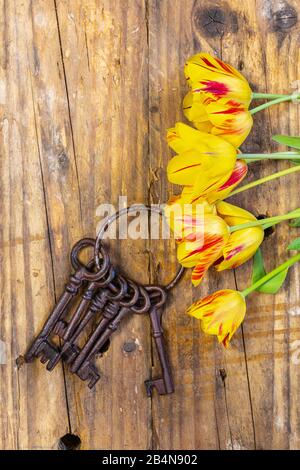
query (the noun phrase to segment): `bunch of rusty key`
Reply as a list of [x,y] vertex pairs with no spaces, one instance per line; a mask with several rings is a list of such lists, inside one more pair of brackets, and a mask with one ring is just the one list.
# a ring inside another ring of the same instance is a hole
[[[71,373],[75,373],[82,380],[88,380],[88,387],[92,389],[101,377],[94,361],[108,349],[112,334],[117,330],[123,319],[133,313],[137,314],[148,313],[152,324],[152,334],[155,342],[162,371],[162,377],[145,381],[147,395],[151,396],[154,387],[160,395],[172,393],[174,388],[161,325],[163,307],[166,301],[168,288],[153,285],[143,286],[122,276],[114,267],[111,262],[107,250],[102,245],[100,250],[101,262],[99,270],[93,258],[85,265],[79,258],[80,251],[87,247],[95,247],[95,240],[86,238],[79,241],[73,248],[71,252],[71,262],[75,272],[71,276],[60,299],[25,355],[25,361],[30,362],[35,358],[40,358],[41,362],[46,365],[47,371],[52,371],[61,359],[68,365]],[[82,346],[82,336],[85,340]],[[79,346],[79,337],[81,341]]]

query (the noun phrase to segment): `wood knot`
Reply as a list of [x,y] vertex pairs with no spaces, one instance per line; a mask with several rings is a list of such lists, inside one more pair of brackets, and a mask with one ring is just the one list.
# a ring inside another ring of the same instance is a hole
[[64,170],[69,168],[69,160],[67,154],[63,151],[59,154],[58,159],[58,163],[60,168]]
[[205,8],[201,7],[201,2],[196,2],[192,13],[193,17],[193,22],[196,29],[211,38],[220,37],[227,33],[236,33],[238,30],[238,19],[237,14],[228,8],[221,8],[217,6]]
[[159,111],[159,110],[158,106],[154,105],[150,107],[150,112],[153,113],[158,113]]
[[296,10],[291,6],[287,4],[286,3],[285,7],[273,13],[272,18],[272,30],[275,32],[285,32],[285,31],[290,29],[294,26],[295,26],[298,20],[298,18]]
[[227,374],[225,369],[223,368],[219,370],[219,372],[222,382],[224,383],[227,377]]

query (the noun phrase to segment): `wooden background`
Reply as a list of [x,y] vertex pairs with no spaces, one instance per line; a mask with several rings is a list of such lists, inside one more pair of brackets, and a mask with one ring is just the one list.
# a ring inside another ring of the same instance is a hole
[[[181,101],[187,89],[183,73],[184,60],[190,55],[201,50],[214,53],[243,72],[256,92],[290,92],[300,79],[299,56],[299,22],[300,6],[298,0],[229,0],[225,1],[189,0],[1,0],[0,95],[0,206],[1,286],[0,449],[56,449],[61,436],[68,432],[79,435],[82,449],[300,449],[299,387],[300,377],[299,269],[293,268],[285,288],[275,297],[261,294],[250,296],[246,320],[226,353],[213,338],[201,334],[198,322],[185,315],[185,308],[195,299],[218,288],[244,288],[249,282],[251,264],[221,275],[211,272],[200,288],[192,289],[188,277],[173,294],[165,316],[165,324],[177,391],[173,396],[146,398],[143,382],[158,363],[152,357],[149,318],[134,316],[118,334],[101,364],[102,378],[95,390],[89,391],[86,385],[59,366],[50,375],[38,361],[25,366],[19,358],[41,326],[62,289],[70,269],[68,257],[71,245],[82,236],[94,236],[98,220],[97,207],[104,202],[117,203],[119,195],[127,195],[129,202],[165,202],[173,189],[167,182],[165,170],[170,154],[165,141],[165,130],[182,118]],[[145,281],[167,280],[176,269],[175,252],[167,243],[119,242],[119,262]],[[277,214],[299,206],[299,175],[287,177],[236,197],[235,201],[258,214]],[[299,134],[299,106],[283,104],[256,116],[254,129],[243,149],[268,152],[277,148],[270,143],[272,133]],[[287,241],[297,233],[283,223],[263,245],[270,269],[285,258]],[[248,181],[289,165],[285,162],[253,163]],[[136,348],[132,353],[124,353],[125,342],[135,342]]]

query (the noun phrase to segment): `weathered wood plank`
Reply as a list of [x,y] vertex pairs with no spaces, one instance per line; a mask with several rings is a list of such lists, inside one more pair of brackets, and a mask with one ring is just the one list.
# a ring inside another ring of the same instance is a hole
[[[57,47],[55,23],[51,25],[54,11],[47,5],[44,20],[49,28],[47,42],[46,29],[35,30],[41,27],[31,10],[29,1],[21,2],[1,2],[1,35],[3,42],[1,49],[1,160],[1,277],[1,338],[6,349],[6,363],[0,365],[1,381],[1,417],[0,421],[1,449],[20,449],[55,448],[61,433],[67,432],[68,425],[62,369],[58,368],[50,377],[39,363],[26,366],[19,362],[20,368],[16,365],[17,356],[24,353],[29,343],[42,324],[54,302],[54,290],[51,254],[51,234],[55,234],[55,217],[64,225],[58,202],[53,209],[49,209],[51,198],[59,198],[59,153],[53,142],[54,137],[60,140],[60,130],[53,133],[54,129],[64,128],[64,105],[57,107],[60,87],[57,66],[60,60]],[[57,258],[63,254],[56,251]],[[49,172],[44,171],[49,164]],[[58,271],[55,278],[59,279]],[[51,221],[47,220],[49,213]]]
[[[153,8],[150,12],[150,85],[153,85],[153,102],[149,103],[160,113],[150,121],[152,154],[156,165],[156,155],[162,150],[167,155],[166,147],[160,138],[164,128],[174,122],[184,90],[180,90],[182,81],[178,80],[178,71],[186,56],[192,52],[203,50],[214,52],[237,67],[243,69],[254,85],[265,83],[265,54],[261,49],[261,44],[265,37],[266,30],[270,31],[278,26],[278,1],[271,5],[268,20],[266,8],[255,11],[250,1],[245,6],[238,2],[211,2],[197,2],[171,5],[167,2],[153,2]],[[268,375],[263,363],[261,367],[260,380],[255,380],[255,374],[248,371],[248,349],[243,346],[247,338],[240,332],[225,355],[216,353],[223,358],[215,363],[216,372],[222,363],[227,376],[225,383],[225,405],[220,407],[220,400],[216,399],[217,416],[223,418],[219,433],[219,444],[228,448],[252,448],[256,446],[255,433],[258,426],[258,447],[268,448],[270,443],[264,420],[268,419],[270,425],[276,421],[276,415],[269,412],[267,418],[263,418],[259,410],[262,402],[272,403],[266,388],[259,385]],[[204,418],[200,410],[195,412],[194,395],[186,390],[180,396],[181,413],[187,400],[186,415],[179,414],[177,408],[173,407],[175,418],[171,415],[171,424],[166,426],[172,428],[172,446],[194,446],[195,442],[190,430],[195,421],[201,430],[201,423],[213,422]],[[255,151],[269,141],[270,126],[264,117],[258,117],[255,130],[247,145]],[[235,283],[231,276],[223,274],[219,282],[212,274],[209,286],[210,291],[224,285],[234,287]],[[252,175],[259,176],[277,167],[271,162],[267,169],[259,164]],[[281,55],[287,52],[272,46],[268,57],[278,56],[278,71]],[[181,364],[191,346],[187,340],[179,351]],[[250,209],[260,208],[260,198],[251,195]],[[216,446],[213,440],[214,430],[205,431],[211,445]],[[278,446],[286,446],[279,435],[275,433],[274,442],[278,441]],[[280,40],[290,35],[286,31],[280,31]],[[282,395],[279,383],[272,393]],[[276,36],[274,30],[271,34],[270,43],[274,45]],[[188,372],[191,382],[193,378],[197,366],[193,366],[192,373]],[[162,439],[162,446],[169,445],[168,436]],[[238,280],[245,277],[245,271],[241,268]],[[263,201],[271,203],[275,201],[271,195]],[[160,406],[155,423],[158,423],[162,411]],[[224,413],[228,418],[228,430],[224,424]],[[286,67],[282,67],[281,82],[285,76]],[[237,392],[243,407],[237,407]],[[264,28],[259,27],[261,16],[265,22]],[[167,27],[163,28],[161,22],[168,18]],[[287,200],[284,185],[281,196]],[[263,124],[266,131],[264,135],[259,130]],[[247,196],[235,201],[247,202]],[[180,367],[175,360],[175,368],[179,373]],[[186,288],[185,296],[189,295],[190,289]],[[174,328],[174,324],[168,326],[171,332]],[[278,80],[275,90],[281,87]],[[205,293],[205,283],[200,294]],[[161,195],[161,189],[154,196]],[[273,380],[273,370],[269,375]],[[183,302],[181,297],[180,304],[182,309]],[[270,23],[276,21],[276,27]],[[273,321],[271,317],[269,321],[273,326]],[[157,431],[159,437],[164,434]],[[202,441],[198,445],[207,445]],[[284,305],[289,305],[286,298]],[[276,206],[283,209],[287,206]],[[212,361],[206,360],[205,365]],[[222,440],[227,431],[227,437]],[[212,409],[209,417],[213,416]],[[206,385],[209,380],[205,378]],[[249,283],[249,271],[247,278]],[[185,436],[181,441],[181,435]]]
[[[119,195],[127,196],[128,204],[147,201],[148,147],[148,84],[146,11],[144,2],[98,1],[79,2],[72,0],[57,2],[57,11],[70,105],[70,111],[74,136],[74,145],[77,158],[82,204],[83,223],[86,233],[94,236],[101,203],[118,205]],[[107,354],[99,363],[103,378],[92,393],[77,379],[67,377],[72,429],[81,436],[84,448],[149,448],[151,435],[150,400],[146,397],[143,381],[149,377],[151,361],[148,318],[135,316],[117,333]],[[149,282],[147,242],[138,241],[111,242],[111,252],[118,254],[115,259],[136,281]],[[127,342],[133,342],[136,347],[135,352],[125,353],[122,346]]]
[[[239,334],[231,351],[226,355],[212,338],[205,337],[199,331],[199,323],[185,316],[185,309],[195,299],[224,285],[234,287],[233,273],[224,274],[221,280],[212,272],[199,289],[192,289],[189,276],[174,293],[174,304],[169,309],[166,323],[177,391],[173,397],[154,399],[156,446],[163,448],[231,448],[243,438],[244,446],[252,449],[254,445],[252,420],[242,338]],[[183,120],[181,101],[187,90],[183,73],[183,65],[187,57],[200,50],[222,55],[222,36],[217,29],[213,34],[208,33],[205,26],[209,21],[210,2],[160,2],[150,1],[149,15],[150,81],[150,158],[152,169],[151,173],[158,175],[159,179],[153,183],[151,196],[154,202],[165,202],[173,190],[167,185],[165,169],[171,154],[165,142],[166,128],[172,126],[176,120]],[[164,273],[174,270],[174,249],[162,244],[159,253],[154,254],[154,266],[162,263]],[[243,409],[235,413],[236,393],[237,385],[244,404]],[[224,370],[228,378],[223,382]],[[167,249],[170,254],[167,260],[165,255]]]
[[[299,330],[299,269],[293,268],[286,288],[275,297],[256,294],[249,298],[247,316],[243,326],[226,352],[211,338],[200,333],[198,323],[185,315],[185,309],[193,300],[222,287],[243,288],[250,282],[251,262],[233,272],[216,275],[213,270],[200,288],[192,289],[188,276],[174,292],[164,320],[176,388],[175,395],[146,399],[142,381],[159,370],[156,355],[152,358],[149,323],[146,318],[134,317],[117,334],[108,352],[99,363],[103,378],[91,393],[85,385],[65,371],[66,389],[61,366],[49,375],[39,362],[27,366],[15,363],[42,324],[67,278],[70,268],[68,258],[71,245],[83,235],[93,236],[101,214],[101,203],[117,204],[119,194],[128,195],[128,202],[164,202],[175,189],[167,183],[165,169],[171,154],[165,142],[165,130],[182,118],[181,101],[187,89],[183,74],[183,63],[190,54],[202,50],[216,54],[242,71],[256,91],[288,92],[299,76],[299,6],[296,0],[247,1],[154,1],[61,0],[25,1],[1,1],[0,100],[1,155],[0,162],[1,219],[0,234],[1,257],[0,374],[0,448],[56,448],[59,437],[69,430],[80,436],[83,448],[240,449],[300,449],[298,398],[300,345]],[[168,242],[123,241],[110,243],[117,262],[138,280],[167,281],[176,270],[174,245]],[[257,213],[282,213],[297,206],[297,179],[296,175],[235,197],[231,201]],[[271,133],[299,134],[299,106],[284,104],[256,116],[253,132],[243,148],[252,151],[276,149],[270,143]],[[286,257],[286,241],[298,234],[283,223],[262,246],[270,269]],[[247,180],[270,174],[288,163],[253,163]],[[129,342],[137,346],[131,354],[124,352],[123,345]]]
[[[284,288],[275,297],[259,294],[249,297],[247,315],[244,325],[244,331],[255,427],[257,447],[265,449],[276,448],[280,449],[299,448],[300,439],[299,428],[299,402],[297,398],[300,372],[298,364],[299,346],[299,292],[298,285],[299,267],[294,267]],[[247,26],[252,38],[251,49],[246,50],[243,59],[248,77],[257,89],[284,93],[293,92],[292,85],[296,87],[299,74],[299,24],[297,18],[299,14],[299,5],[297,1],[286,2],[272,1],[267,3],[259,0],[254,10],[249,3],[245,7]],[[254,191],[241,194],[237,201],[256,213],[271,214],[284,213],[293,208],[299,206],[297,175],[261,186]],[[299,135],[299,110],[296,104],[283,104],[259,115],[257,124],[247,147],[254,149],[255,144],[266,152],[279,148],[270,144],[270,135],[280,133]],[[289,229],[288,224],[280,224],[273,235],[263,243],[263,249],[268,269],[272,269],[288,256],[286,247],[291,239],[297,237],[297,231]],[[270,162],[255,165],[254,177],[266,175],[289,166],[286,162],[277,163]],[[240,268],[237,272],[238,287],[242,288],[249,282],[250,265],[248,269]],[[239,8],[239,2],[232,2],[233,7]]]

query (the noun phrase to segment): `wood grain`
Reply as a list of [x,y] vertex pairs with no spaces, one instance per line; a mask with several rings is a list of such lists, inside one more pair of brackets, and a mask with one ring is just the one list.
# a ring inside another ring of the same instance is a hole
[[[95,234],[95,219],[102,203],[110,203],[118,207],[119,195],[127,196],[128,204],[145,201],[147,197],[148,153],[148,105],[147,32],[145,20],[146,12],[144,4],[138,1],[125,2],[95,1],[83,2],[71,1],[57,2],[57,13],[67,84],[75,148],[80,178],[82,213],[85,233]],[[149,377],[151,362],[148,318],[135,315],[116,336],[105,358],[100,365],[102,376],[101,382],[94,392],[90,392],[84,383],[66,376],[72,429],[81,436],[83,448],[147,448],[150,444],[151,431],[150,424],[150,400],[146,398],[143,381]],[[143,282],[148,282],[148,254],[146,241],[111,243],[111,251],[117,255],[117,260],[129,275]],[[130,341],[135,343],[136,349],[131,353],[124,352],[123,344]]]
[[[24,366],[20,357],[42,324],[63,288],[70,270],[68,257],[71,245],[82,236],[95,236],[103,203],[118,204],[119,195],[127,196],[129,204],[136,202],[162,203],[177,189],[168,184],[165,169],[172,152],[166,147],[165,130],[183,117],[180,104],[187,89],[183,74],[184,61],[190,55],[201,50],[216,54],[243,72],[255,91],[289,92],[299,76],[299,5],[297,1],[175,0],[116,1],[100,0],[1,0],[0,97],[1,156],[0,161],[0,224],[1,270],[0,363],[0,449],[57,448],[59,438],[68,431],[80,436],[82,449],[300,449],[300,427],[298,389],[300,383],[299,288],[299,268],[293,268],[285,288],[275,297],[255,294],[249,298],[246,320],[226,353],[213,338],[202,335],[198,323],[185,315],[185,309],[193,300],[222,287],[243,288],[250,282],[251,262],[235,271],[218,275],[212,271],[199,288],[192,289],[188,275],[171,295],[164,322],[177,391],[172,396],[146,398],[143,381],[159,371],[155,348],[151,343],[149,319],[134,315],[116,335],[112,345],[99,364],[103,377],[93,392],[60,366],[50,375],[39,362]],[[170,241],[111,241],[111,249],[118,263],[137,280],[166,282],[176,271],[175,249]],[[298,206],[297,176],[291,176],[234,197],[230,200],[258,214],[278,214]],[[283,104],[256,116],[253,132],[242,148],[248,151],[269,151],[278,148],[269,141],[274,133],[299,134],[299,107],[293,104]],[[296,230],[283,223],[263,245],[269,270],[286,257],[287,240],[297,236]],[[248,181],[288,166],[285,162],[253,163],[248,176]],[[126,353],[123,346],[127,341],[136,344],[134,352]]]

